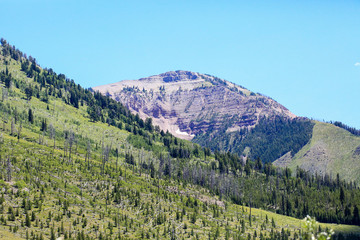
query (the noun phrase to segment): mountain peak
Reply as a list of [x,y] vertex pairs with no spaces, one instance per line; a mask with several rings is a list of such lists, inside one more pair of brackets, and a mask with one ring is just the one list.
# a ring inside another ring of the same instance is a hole
[[175,136],[186,139],[191,139],[195,136],[206,132],[210,129],[216,131],[220,129],[224,129],[228,132],[232,132],[254,127],[262,117],[282,116],[291,119],[297,117],[283,106],[270,98],[252,92],[242,87],[214,76],[187,71],[179,70],[167,72],[137,80],[125,80],[117,83],[94,87],[94,90],[110,96],[116,100],[121,102],[126,106],[134,113],[139,113],[140,117],[144,118],[149,117],[153,118],[154,124],[160,126],[163,130],[167,130]]
[[198,79],[200,76],[200,74],[194,72],[181,70],[178,70],[174,71],[170,71],[156,75],[145,78],[138,79],[141,81],[157,80],[161,80],[166,83],[173,82],[186,81],[190,81]]

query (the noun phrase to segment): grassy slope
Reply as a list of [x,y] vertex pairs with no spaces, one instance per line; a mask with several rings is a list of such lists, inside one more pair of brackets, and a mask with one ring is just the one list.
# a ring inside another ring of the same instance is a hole
[[[268,215],[268,218],[274,218],[275,222],[280,226],[289,226],[296,229],[301,227],[303,223],[303,221],[296,218],[286,216],[267,211],[260,209],[252,209],[252,214],[259,217],[259,218],[263,218],[264,216]],[[320,225],[323,229],[328,228],[332,228],[335,232],[354,233],[358,233],[360,228],[359,226],[347,225],[337,224],[333,224],[321,223]],[[244,207],[245,211],[249,211],[249,207]]]
[[331,174],[334,178],[338,172],[340,177],[348,181],[354,181],[358,184],[360,184],[360,155],[355,156],[353,153],[360,144],[360,137],[352,135],[352,134],[345,130],[328,123],[316,122],[313,131],[313,135],[311,141],[306,145],[295,155],[293,160],[289,163],[289,167],[295,170],[297,166],[301,167],[308,170]]
[[14,233],[8,231],[7,227],[0,226],[0,239],[5,240],[18,240],[25,239],[20,237],[19,238],[18,234],[14,234]]
[[[8,182],[1,182],[1,190],[6,194],[1,216],[8,217],[7,207],[18,208],[20,212],[15,221],[7,221],[6,225],[1,224],[0,233],[1,239],[14,239],[25,236],[26,231],[37,233],[43,233],[45,238],[49,238],[51,226],[56,230],[63,224],[65,231],[74,233],[83,231],[94,238],[99,232],[110,234],[109,223],[114,226],[114,218],[120,216],[120,223],[112,229],[113,236],[119,233],[128,238],[142,238],[142,232],[151,233],[150,237],[169,238],[170,226],[175,228],[176,235],[180,238],[193,238],[191,231],[201,239],[207,239],[209,234],[214,235],[218,227],[220,232],[220,238],[224,239],[226,228],[232,234],[239,234],[240,220],[245,220],[246,232],[240,235],[246,237],[248,233],[253,234],[255,230],[259,233],[267,215],[275,220],[278,232],[283,228],[289,229],[292,235],[299,228],[301,221],[296,219],[257,209],[252,209],[253,221],[249,226],[249,208],[220,201],[217,196],[210,195],[207,190],[199,187],[180,184],[172,181],[160,180],[160,189],[156,179],[151,179],[147,173],[139,173],[137,168],[125,164],[123,156],[126,151],[132,151],[137,161],[140,151],[126,144],[126,138],[130,133],[101,123],[93,123],[88,120],[85,106],[76,109],[54,98],[50,98],[49,111],[46,103],[34,98],[28,103],[16,88],[5,103],[17,108],[17,112],[26,114],[29,106],[33,109],[36,120],[34,126],[24,121],[20,141],[17,143],[17,138],[9,135],[11,118],[5,114],[0,114],[0,120],[8,120],[1,133],[4,139],[0,152],[2,157],[1,174],[5,174],[5,158],[11,155],[13,167],[12,180]],[[52,140],[45,134],[43,144],[39,144],[39,123],[43,117],[55,126],[58,133],[71,129],[79,136],[90,138],[92,145],[91,170],[87,170],[84,158],[86,148],[80,143],[70,162],[63,155],[64,142],[61,136],[57,136],[56,149],[52,148]],[[115,158],[111,157],[107,166],[108,174],[100,175],[100,149],[102,139],[109,144],[118,145],[121,153],[120,162],[121,170],[116,171]],[[29,212],[35,211],[37,220],[31,222],[31,229],[20,225],[25,219],[25,211],[21,206],[23,198],[29,199],[33,206]],[[106,204],[107,194],[111,192],[117,182],[121,184],[120,188],[123,192],[121,203],[110,202]],[[200,199],[196,221],[191,223],[191,217],[197,208],[185,206],[189,196]],[[19,70],[20,66],[12,60],[9,70],[13,75],[28,81]],[[345,232],[360,232],[360,227],[337,225],[333,229]],[[155,224],[155,218],[163,213],[168,220],[161,224]],[[272,231],[271,223],[266,223],[261,233],[268,235]],[[70,204],[65,216],[63,206],[58,204],[59,198],[63,203],[66,199]],[[141,201],[136,206],[133,196],[136,191],[140,191]],[[215,216],[212,207],[217,208],[212,202],[219,202],[219,216]],[[182,221],[176,219],[176,212],[181,212],[186,211]],[[10,226],[19,228],[15,236],[8,232]],[[37,208],[35,203],[37,199],[42,199],[42,206]],[[152,153],[145,152],[146,158],[153,158]],[[25,182],[25,188],[18,186],[21,180]],[[38,185],[44,188],[45,194],[41,194]],[[82,227],[85,218],[88,225]],[[64,236],[61,231],[56,236]],[[16,128],[20,127],[18,122]],[[22,194],[11,194],[18,192]]]

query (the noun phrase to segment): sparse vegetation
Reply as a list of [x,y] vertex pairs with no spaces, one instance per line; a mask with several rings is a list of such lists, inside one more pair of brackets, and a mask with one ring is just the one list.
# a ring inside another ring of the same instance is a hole
[[[0,80],[2,99],[0,108],[0,238],[55,239],[59,237],[66,239],[246,239],[299,239],[302,233],[301,220],[278,214],[274,212],[301,218],[306,214],[319,215],[328,220],[335,216],[339,222],[358,224],[359,189],[355,186],[340,180],[336,181],[314,177],[299,169],[295,178],[288,169],[280,170],[269,164],[263,165],[260,160],[244,162],[235,154],[217,152],[213,154],[208,149],[187,141],[178,139],[154,126],[150,119],[144,121],[137,115],[132,115],[125,107],[105,96],[85,90],[63,75],[38,67],[34,58],[27,58],[2,40],[0,59]],[[338,225],[332,227],[338,235],[352,239],[360,235],[360,228],[356,226]],[[30,98],[29,90],[30,86],[33,92]],[[319,224],[325,228],[329,225]]]

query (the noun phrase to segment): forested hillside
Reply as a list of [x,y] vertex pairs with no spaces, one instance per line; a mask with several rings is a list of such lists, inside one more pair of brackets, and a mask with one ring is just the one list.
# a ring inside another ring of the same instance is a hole
[[208,147],[213,150],[224,150],[243,155],[256,159],[259,158],[265,163],[272,162],[285,154],[285,153],[290,152],[294,155],[296,153],[311,139],[313,126],[314,125],[309,119],[298,118],[290,119],[279,116],[276,116],[272,118],[261,118],[256,126],[250,130],[244,129],[234,132],[226,132],[227,128],[221,129],[215,134],[211,131],[209,131],[201,135],[196,136],[192,141],[203,146]]
[[137,115],[133,115],[121,104],[110,98],[83,88],[62,74],[57,74],[51,69],[41,68],[33,57],[28,57],[2,39],[0,50],[0,82],[1,86],[0,111],[0,238],[53,239],[60,237],[64,239],[262,239],[300,239],[304,234],[300,221],[307,215],[315,216],[319,221],[330,223],[340,223],[349,225],[321,224],[316,228],[319,232],[331,228],[335,230],[337,239],[356,239],[360,233],[359,220],[360,192],[355,183],[342,181],[340,175],[334,179],[312,175],[298,168],[294,178],[289,169],[279,169],[268,163],[264,164],[259,160],[243,159],[235,154],[211,151],[194,143],[179,139],[153,125],[150,117],[144,121]]

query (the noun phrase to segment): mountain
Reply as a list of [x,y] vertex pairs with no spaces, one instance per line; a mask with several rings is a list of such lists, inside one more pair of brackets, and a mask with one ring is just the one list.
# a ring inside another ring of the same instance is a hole
[[[180,138],[190,140],[214,151],[229,151],[237,154],[245,159],[249,157],[255,159],[260,158],[264,163],[271,162],[278,166],[284,167],[288,166],[295,172],[297,166],[314,173],[322,175],[328,174],[335,177],[338,172],[343,179],[360,183],[360,159],[356,149],[360,148],[360,138],[355,136],[349,137],[350,133],[331,124],[326,124],[296,116],[283,106],[272,99],[268,97],[214,76],[186,71],[173,71],[137,80],[127,80],[91,88],[124,104],[132,113],[137,114],[143,119],[151,117],[154,124]],[[318,134],[325,125],[327,134]],[[329,145],[325,145],[332,138],[337,139]]]
[[[134,114],[138,114],[143,119],[150,117],[155,125],[177,137],[195,142],[214,151],[230,151],[244,157],[261,158],[263,162],[270,162],[274,161],[289,151],[295,153],[310,140],[312,124],[308,119],[297,117],[282,105],[270,98],[250,91],[245,88],[213,76],[186,71],[174,71],[136,80],[128,80],[92,88],[96,92],[109,96],[125,105]],[[260,137],[257,133],[267,134]]]
[[161,74],[137,80],[131,80],[121,81],[117,83],[93,87],[93,90],[105,94],[122,103],[131,110],[134,114],[138,113],[143,118],[149,117],[153,118],[154,124],[180,138],[191,140],[195,136],[209,131],[210,129],[215,131],[226,126],[226,131],[229,132],[239,131],[241,129],[249,129],[255,126],[261,117],[283,116],[291,119],[297,117],[286,108],[270,98],[259,94],[256,94],[242,87],[210,75],[197,73],[188,71],[172,71]]
[[320,232],[332,227],[336,233],[335,239],[358,239],[360,235],[359,219],[360,193],[358,187],[340,179],[327,179],[311,176],[305,171],[298,169],[295,176],[291,176],[291,169],[278,169],[270,163],[263,165],[259,160],[242,162],[238,156],[229,152],[211,152],[195,143],[177,138],[153,125],[150,118],[144,120],[133,114],[120,103],[106,96],[83,88],[62,74],[57,74],[51,69],[41,68],[33,57],[28,57],[2,39],[0,51],[0,239],[186,239],[299,239],[307,234],[306,230],[299,231],[302,220],[308,213],[323,222],[344,224],[319,224],[315,227]]

